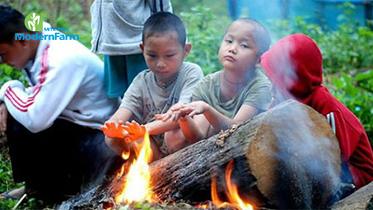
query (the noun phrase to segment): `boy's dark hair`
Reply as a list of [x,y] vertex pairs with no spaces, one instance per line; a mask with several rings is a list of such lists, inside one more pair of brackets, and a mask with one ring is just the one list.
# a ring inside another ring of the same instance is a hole
[[242,21],[252,25],[254,29],[254,34],[253,32],[254,39],[259,51],[259,56],[260,56],[269,49],[271,42],[270,32],[269,32],[267,28],[258,21],[254,19],[250,18],[241,18],[236,20],[237,21]]
[[5,43],[12,44],[13,42],[15,33],[24,32],[32,33],[26,28],[26,27],[24,23],[25,19],[25,16],[23,15],[18,11],[7,5],[0,5],[0,43]]
[[150,36],[152,36],[156,34],[165,34],[171,32],[176,32],[179,41],[182,46],[184,47],[186,43],[186,32],[185,27],[181,19],[177,16],[169,12],[159,12],[152,15],[148,18],[144,24],[143,32],[142,37],[142,41],[144,44],[145,39]]

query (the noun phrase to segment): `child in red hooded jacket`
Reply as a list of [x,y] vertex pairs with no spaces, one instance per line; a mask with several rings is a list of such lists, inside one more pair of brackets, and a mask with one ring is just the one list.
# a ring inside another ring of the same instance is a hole
[[[326,87],[322,86],[322,55],[317,45],[311,38],[301,34],[295,34],[284,37],[280,40],[268,51],[261,57],[261,63],[267,75],[272,82],[282,99],[292,98],[300,102],[310,106],[323,115],[328,119],[339,142],[342,160],[349,170],[345,170],[352,177],[351,181],[357,189],[367,184],[373,180],[373,154],[371,146],[366,133],[362,125],[354,114],[331,94]],[[274,97],[272,102],[272,106],[280,101]],[[346,182],[346,178],[342,178],[342,182]]]

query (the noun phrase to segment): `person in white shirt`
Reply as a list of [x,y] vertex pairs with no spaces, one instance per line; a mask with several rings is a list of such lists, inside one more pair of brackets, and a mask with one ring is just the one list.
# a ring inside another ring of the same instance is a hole
[[[119,107],[120,99],[107,97],[104,91],[103,78],[103,64],[99,58],[77,41],[73,40],[23,39],[15,39],[15,33],[34,36],[37,32],[27,30],[24,24],[25,17],[19,12],[8,6],[0,6],[0,50],[1,62],[9,65],[17,69],[23,69],[29,81],[30,87],[26,88],[20,81],[14,80],[6,82],[0,89],[0,127],[2,135],[6,134],[9,146],[14,178],[16,182],[25,181],[26,190],[38,192],[34,195],[48,201],[54,202],[65,199],[65,195],[72,195],[86,190],[91,186],[100,182],[116,158],[105,143],[103,133],[98,129],[115,111]],[[52,27],[48,24],[44,23],[43,28]],[[44,31],[39,34],[57,33]]]

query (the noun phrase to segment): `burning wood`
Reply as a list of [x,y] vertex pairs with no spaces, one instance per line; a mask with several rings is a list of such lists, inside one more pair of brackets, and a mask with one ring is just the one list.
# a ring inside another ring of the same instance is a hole
[[[211,187],[213,187],[213,193],[212,197],[218,205],[228,202],[233,206],[248,205],[247,201],[256,207],[287,208],[325,208],[329,199],[338,185],[338,179],[340,172],[340,152],[338,143],[324,117],[319,114],[309,107],[293,101],[288,101],[260,115],[243,125],[232,128],[219,135],[203,140],[151,164],[150,169],[150,185],[160,200],[186,200],[192,203],[204,202],[211,199]],[[93,205],[97,208],[103,208],[107,206],[115,206],[111,199],[123,190],[123,177],[94,189],[87,193],[63,203],[60,209],[88,208]],[[216,174],[216,185],[211,183],[212,176]],[[225,168],[229,169],[224,173]],[[227,185],[227,189],[223,186]]]

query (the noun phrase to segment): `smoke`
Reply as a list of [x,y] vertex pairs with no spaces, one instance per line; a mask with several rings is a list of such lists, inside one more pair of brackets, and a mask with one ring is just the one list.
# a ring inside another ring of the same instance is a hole
[[303,209],[324,208],[331,196],[331,192],[336,191],[340,178],[340,159],[334,156],[339,154],[338,144],[334,143],[327,137],[322,129],[329,128],[314,124],[319,121],[311,119],[306,109],[296,105],[295,108],[286,111],[290,113],[282,113],[285,117],[279,123],[288,123],[295,126],[273,126],[272,130],[277,139],[275,152],[272,154],[279,164],[275,171],[278,182],[273,196],[278,198],[279,208],[299,208]]

